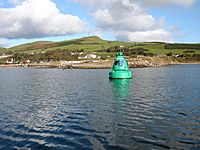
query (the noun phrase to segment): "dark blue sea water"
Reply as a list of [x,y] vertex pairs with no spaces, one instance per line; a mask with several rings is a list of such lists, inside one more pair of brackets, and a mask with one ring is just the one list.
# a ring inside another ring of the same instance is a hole
[[70,149],[106,149],[110,150],[127,149],[155,150],[156,149],[183,149],[200,150],[200,65],[176,65],[167,67],[153,68],[131,69],[134,75],[133,80],[108,80],[108,74],[109,70],[71,70],[20,68],[0,69],[0,149],[8,150],[24,148],[35,149]]

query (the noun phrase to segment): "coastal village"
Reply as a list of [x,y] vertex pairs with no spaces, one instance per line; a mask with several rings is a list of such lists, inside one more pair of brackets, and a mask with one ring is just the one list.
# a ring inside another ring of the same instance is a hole
[[200,45],[192,45],[190,44],[180,45],[155,42],[151,43],[134,43],[115,41],[107,41],[95,36],[90,36],[92,37],[87,37],[78,39],[61,42],[40,42],[30,43],[13,47],[6,49],[0,51],[0,67],[30,67],[53,68],[60,68],[64,69],[71,68],[69,69],[76,68],[94,69],[97,68],[110,68],[110,67],[115,56],[118,51],[123,51],[126,58],[131,68],[140,67],[154,67],[172,64],[187,63],[199,63],[200,59],[199,49]]
[[[102,60],[101,57],[94,53],[88,54],[84,54],[83,52],[77,53],[72,53],[71,51],[70,55],[72,56],[77,55],[79,59],[75,60],[71,60],[67,61],[68,60],[62,60],[56,61],[52,58],[48,60],[42,60],[34,62],[29,59],[26,59],[22,61],[16,60],[13,58],[14,54],[12,54],[6,55],[4,52],[0,57],[0,59],[2,59],[5,61],[0,65],[3,67],[33,67],[52,68],[92,68],[110,68],[111,65],[113,60],[114,59],[109,56],[108,55],[107,59]],[[135,58],[128,58],[130,68],[131,67],[152,67],[165,65],[170,64],[174,64],[178,63],[178,61],[174,59],[174,60],[167,58],[168,57],[163,55],[161,56],[147,57],[140,55],[142,56],[138,56]],[[31,53],[31,55],[36,55],[39,53],[33,54],[35,53]],[[174,56],[172,57],[176,57],[178,56]]]

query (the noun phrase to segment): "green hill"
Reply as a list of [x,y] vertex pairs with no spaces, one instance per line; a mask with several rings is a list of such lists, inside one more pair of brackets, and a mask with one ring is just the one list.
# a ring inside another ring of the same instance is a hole
[[[80,56],[82,57],[81,52],[85,52],[82,54],[94,53],[102,59],[106,59],[111,57],[115,57],[116,53],[121,49],[124,51],[125,55],[132,58],[138,55],[143,56],[164,56],[162,55],[181,57],[179,58],[183,60],[187,59],[194,60],[200,60],[200,44],[184,44],[180,43],[172,44],[161,42],[132,42],[112,41],[104,40],[97,36],[91,36],[75,39],[62,41],[58,42],[46,41],[41,41],[30,43],[23,44],[6,49],[7,48],[0,48],[0,54],[4,53],[8,55],[13,54],[12,57],[16,62],[22,62],[27,60],[31,60],[31,62],[49,61],[56,60],[54,61],[63,60],[77,60]],[[0,59],[2,63],[6,61],[6,59]]]
[[39,49],[37,48],[41,46],[42,47],[47,44],[51,44],[55,42],[43,41],[40,41],[36,42],[23,44],[9,48],[9,50],[16,52],[23,52],[32,50]]
[[96,51],[109,48],[109,47],[114,46],[120,45],[124,45],[128,44],[126,42],[112,41],[107,41],[100,38],[96,36],[92,36],[90,37],[86,37],[77,39],[69,40],[58,42],[52,42],[42,41],[30,43],[20,45],[9,48],[8,50],[10,50],[14,52],[22,52],[41,51],[50,51],[59,49],[62,50],[66,50],[66,49],[70,51],[79,50],[83,49],[86,51]]
[[0,47],[0,51],[6,50],[6,48],[4,48]]
[[86,37],[75,39],[57,42],[45,41],[41,41],[30,43],[28,43],[16,46],[6,49],[0,49],[0,51],[11,51],[19,53],[43,52],[45,52],[59,50],[64,50],[69,52],[72,51],[76,51],[95,52],[99,53],[102,55],[107,55],[107,52],[115,52],[115,49],[119,49],[120,46],[124,46],[124,50],[125,49],[129,51],[134,51],[143,49],[148,52],[146,53],[159,54],[166,54],[170,53],[175,54],[182,54],[189,53],[200,54],[200,45],[198,44],[170,44],[162,42],[139,42],[141,43],[132,42],[110,41],[104,40],[97,36],[88,36],[90,37]]
[[1,48],[0,46],[0,54],[8,51],[9,50],[5,48]]

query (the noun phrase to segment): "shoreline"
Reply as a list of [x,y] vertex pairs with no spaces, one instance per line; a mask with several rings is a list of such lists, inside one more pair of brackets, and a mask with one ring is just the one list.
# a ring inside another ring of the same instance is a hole
[[[113,61],[114,60],[86,60],[84,61],[55,61],[44,63],[37,63],[17,64],[2,64],[1,63],[0,68],[14,68],[18,67],[29,68],[29,67],[34,68],[50,68],[67,69],[109,69],[112,67]],[[200,64],[200,61],[188,61],[171,57],[136,57],[138,58],[133,58],[127,59],[128,65],[129,63],[129,68],[148,68],[165,66],[170,65],[198,64]]]
[[[0,65],[0,69],[5,68],[32,68],[47,69],[55,68],[57,69],[61,69],[65,70],[66,69],[108,69],[112,68],[112,66],[106,67],[108,66],[86,66],[82,65],[78,66],[70,66],[62,67],[55,65],[28,65],[25,67],[22,66],[17,64],[14,64],[10,65]],[[141,65],[135,66],[134,67],[132,66],[128,68],[153,68],[165,66],[174,65],[199,65],[200,63],[200,62],[198,63],[177,63],[169,64],[154,66],[145,66]]]

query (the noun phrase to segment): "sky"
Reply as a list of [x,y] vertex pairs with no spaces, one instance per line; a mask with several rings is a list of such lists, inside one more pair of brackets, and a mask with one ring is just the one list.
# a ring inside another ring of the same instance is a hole
[[25,43],[37,41],[60,41],[94,35],[99,36],[104,39],[137,42],[152,41],[173,42],[196,43],[200,43],[200,10],[200,1],[196,0],[0,0],[0,47],[10,47]]

